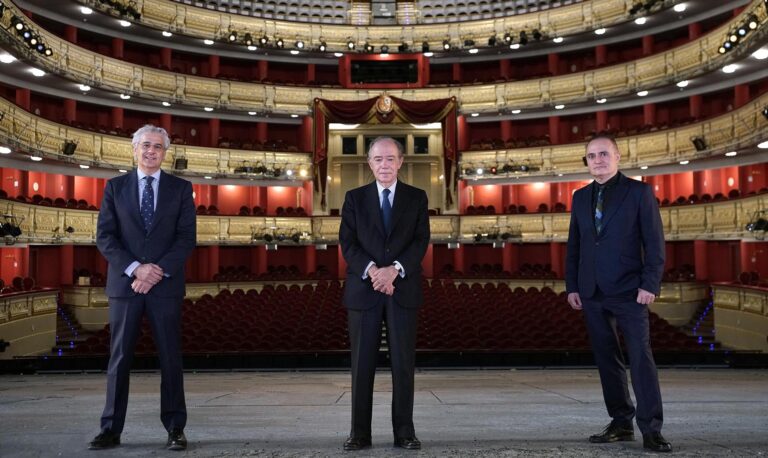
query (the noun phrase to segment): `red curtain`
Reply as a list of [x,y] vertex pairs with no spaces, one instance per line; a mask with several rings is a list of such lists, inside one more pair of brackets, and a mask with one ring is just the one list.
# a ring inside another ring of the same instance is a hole
[[451,187],[455,192],[455,180],[452,175],[457,150],[456,101],[454,97],[427,101],[412,101],[390,96],[391,104],[391,111],[382,111],[377,108],[381,97],[358,101],[334,101],[317,98],[314,102],[314,158],[317,190],[321,193],[321,207],[326,210],[327,152],[328,122],[339,122],[353,124],[376,123],[388,124],[394,121],[420,124],[440,121],[442,123],[445,170],[444,182],[452,185],[446,187],[446,205],[452,206]]

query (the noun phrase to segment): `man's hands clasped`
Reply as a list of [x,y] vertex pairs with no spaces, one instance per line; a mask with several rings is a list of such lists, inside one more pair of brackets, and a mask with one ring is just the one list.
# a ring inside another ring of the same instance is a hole
[[153,287],[162,280],[164,273],[161,267],[155,264],[143,264],[139,266],[134,270],[133,274],[135,278],[131,286],[134,292],[141,294],[147,294],[151,289]]
[[375,290],[381,292],[390,296],[394,294],[395,287],[394,286],[394,281],[399,274],[397,269],[393,266],[380,267],[372,266],[368,272],[369,277]]

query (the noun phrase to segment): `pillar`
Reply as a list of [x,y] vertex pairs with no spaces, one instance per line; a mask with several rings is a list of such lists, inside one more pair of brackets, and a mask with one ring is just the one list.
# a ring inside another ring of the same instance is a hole
[[65,40],[66,40],[72,43],[76,44],[78,40],[78,34],[77,36],[78,29],[75,27],[71,25],[66,25],[65,28]]
[[468,150],[470,145],[469,134],[469,127],[465,116],[460,114],[457,118],[457,123],[458,145],[460,151],[464,151]]
[[119,128],[123,129],[124,121],[124,109],[120,107],[112,107],[111,112],[111,117],[112,125],[109,127]]
[[112,38],[112,57],[118,59],[124,59],[124,40],[120,38]]
[[258,122],[256,126],[256,131],[257,141],[263,143],[267,141],[268,139],[268,124],[264,122]]
[[749,102],[750,98],[750,93],[749,86],[745,84],[739,84],[734,87],[734,109],[738,108],[744,105]]
[[701,114],[702,102],[703,100],[701,95],[694,95],[689,98],[689,113],[690,117],[697,119],[701,118]]
[[511,74],[510,69],[511,69],[510,60],[508,59],[501,59],[499,62],[499,66],[500,76],[505,79],[509,79],[511,78]]
[[652,104],[647,104],[643,105],[643,110],[644,124],[650,125],[654,125],[656,122],[656,105],[651,103]]
[[220,118],[209,118],[209,127],[208,131],[209,135],[209,141],[208,145],[212,147],[218,147],[218,140],[220,136]]
[[251,269],[252,273],[259,275],[267,272],[267,254],[265,245],[258,245],[252,250],[251,255]]
[[28,111],[31,111],[31,93],[29,89],[23,88],[17,88],[15,93],[16,103],[18,106]]
[[306,82],[311,82],[315,81],[316,77],[316,65],[314,64],[308,64],[307,67]]
[[564,246],[563,243],[557,242],[550,242],[550,258],[551,270],[557,274],[560,278],[564,277],[564,271],[562,251]]
[[161,48],[160,51],[160,57],[161,65],[169,69],[172,67],[172,52],[171,48]]
[[452,81],[455,82],[462,82],[462,71],[461,64],[457,62],[452,64]]
[[208,76],[215,78],[219,75],[220,71],[220,57],[217,55],[208,55],[208,65],[209,67]]
[[647,35],[642,37],[642,50],[643,56],[647,56],[653,54],[654,50],[654,37],[651,35]]
[[168,113],[161,113],[160,116],[160,126],[168,132],[169,136],[172,135],[172,115]]
[[694,240],[694,259],[695,277],[697,281],[707,281],[709,277],[708,268],[708,248],[706,240]]
[[607,111],[602,110],[595,113],[596,117],[596,132],[604,131],[608,129],[608,115]]
[[500,128],[501,140],[506,141],[513,138],[512,131],[512,121],[508,120],[501,120],[500,123]]
[[64,119],[67,123],[71,123],[76,121],[77,103],[74,99],[63,99],[64,113]]
[[555,53],[549,53],[548,56],[548,69],[549,73],[553,76],[557,76],[559,72],[559,54]]
[[607,60],[607,46],[602,44],[595,47],[595,62],[596,66],[600,66],[605,64]]
[[548,119],[549,126],[549,130],[550,144],[555,145],[560,144],[560,116],[550,116]]
[[740,251],[739,262],[740,263],[739,272],[736,273],[737,277],[740,272],[748,272],[754,270],[751,260],[752,253],[748,242],[742,240],[739,244]]
[[59,283],[62,285],[73,285],[74,256],[74,245],[67,244],[60,247],[60,274]]
[[306,275],[310,275],[316,271],[316,248],[314,245],[306,246],[305,257],[305,271]]
[[219,272],[220,268],[220,249],[218,245],[213,245],[208,247],[207,246],[208,254],[208,261],[209,269],[208,276],[202,279],[205,281],[210,281],[213,279],[213,275]]
[[453,250],[453,255],[454,271],[458,271],[463,273],[465,271],[464,260],[464,246],[459,246],[457,249]]
[[518,270],[519,260],[519,245],[512,243],[505,243],[503,250],[502,261],[503,272],[509,272],[510,274]]
[[267,80],[268,78],[268,61],[264,60],[262,60],[258,62],[258,66],[259,78],[261,80]]

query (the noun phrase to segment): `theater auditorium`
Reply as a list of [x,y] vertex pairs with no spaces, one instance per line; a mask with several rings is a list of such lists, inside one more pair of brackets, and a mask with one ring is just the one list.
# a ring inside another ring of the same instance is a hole
[[[105,452],[87,450],[103,410],[112,338],[107,260],[97,245],[111,178],[137,174],[132,135],[146,123],[165,129],[170,142],[162,162],[162,172],[192,182],[195,245],[185,263],[180,335],[186,393],[188,456],[631,456],[647,454],[639,429],[635,439],[598,445],[587,440],[609,422],[584,311],[569,306],[566,271],[574,192],[594,183],[584,152],[593,136],[615,138],[621,174],[646,184],[655,196],[665,243],[660,291],[648,309],[650,340],[664,402],[664,434],[678,456],[759,456],[768,452],[768,137],[768,0],[0,0],[0,456],[142,456],[165,453],[166,432],[159,420],[161,372],[153,324],[144,316],[135,345],[127,416],[120,446]],[[352,403],[350,332],[344,293],[351,269],[339,239],[347,192],[375,181],[368,149],[382,135],[404,146],[398,180],[426,192],[430,238],[419,272],[423,300],[416,325],[414,419],[421,451],[394,448],[389,424],[393,389],[390,331],[382,325],[373,398],[372,446],[361,452],[344,451]]]

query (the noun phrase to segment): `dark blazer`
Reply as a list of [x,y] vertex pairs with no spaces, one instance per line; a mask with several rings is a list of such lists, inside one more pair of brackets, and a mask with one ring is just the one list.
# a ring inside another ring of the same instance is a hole
[[149,295],[164,297],[183,297],[185,293],[184,265],[196,243],[196,217],[190,182],[161,171],[156,207],[152,228],[146,236],[140,216],[138,190],[138,175],[135,171],[110,179],[106,185],[98,219],[96,246],[108,261],[106,293],[108,297],[126,297],[136,295],[131,288],[132,279],[123,272],[133,261],[158,264],[167,276],[150,290]]
[[597,285],[606,296],[614,296],[634,292],[640,288],[658,295],[665,262],[664,235],[659,209],[650,186],[621,174],[612,192],[601,234],[596,234],[592,204],[593,188],[597,186],[596,181],[575,192],[572,201],[571,216],[566,261],[566,292],[578,292],[582,298],[592,298]]
[[391,232],[385,234],[376,182],[348,191],[343,206],[339,236],[343,256],[347,263],[347,277],[343,301],[348,309],[363,310],[371,308],[385,300],[386,295],[373,289],[369,279],[363,280],[362,275],[369,262],[373,261],[379,266],[386,266],[398,261],[405,269],[405,278],[397,277],[394,283],[395,289],[393,298],[398,305],[408,308],[418,308],[423,302],[421,287],[421,263],[430,241],[430,230],[428,216],[428,200],[425,192],[398,180],[393,200]]

